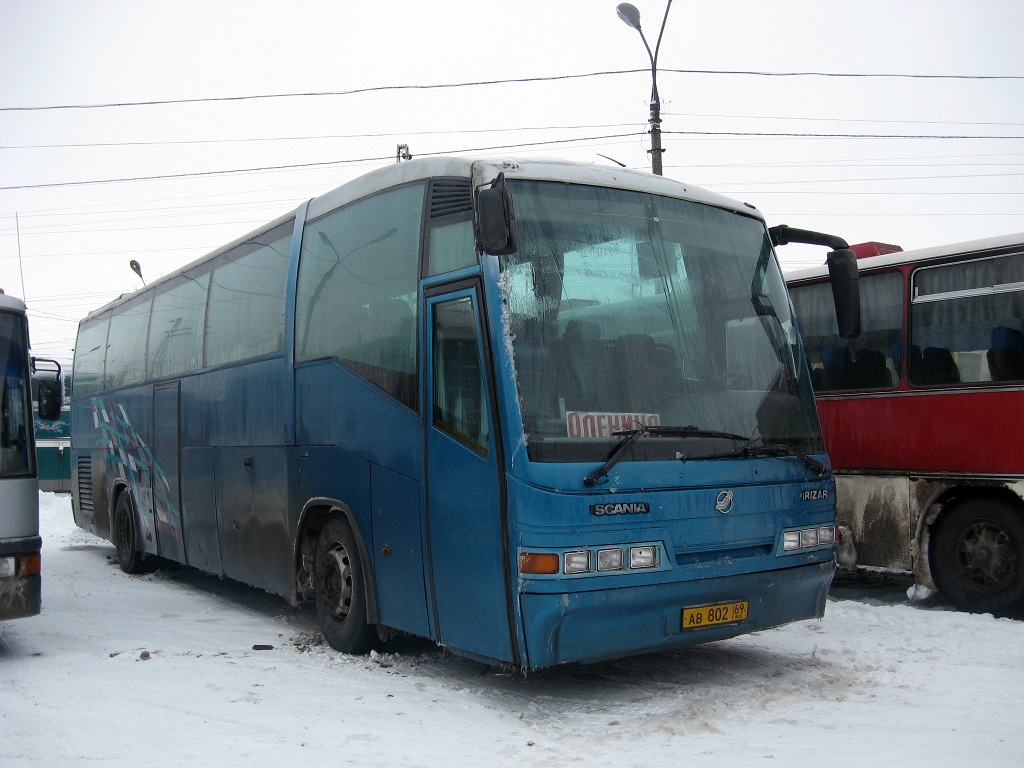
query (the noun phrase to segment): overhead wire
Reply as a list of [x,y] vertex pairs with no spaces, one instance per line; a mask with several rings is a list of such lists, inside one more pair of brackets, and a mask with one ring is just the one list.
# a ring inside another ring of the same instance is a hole
[[[648,73],[649,69],[627,69],[549,76],[542,76],[431,84],[413,84],[374,86],[334,91],[315,91],[153,100],[98,103],[0,107],[0,112],[20,112],[116,108],[245,101],[288,98],[332,97],[406,90],[428,90],[559,81],[629,74]],[[883,79],[962,80],[1005,80],[1024,80],[1024,75],[983,74],[899,73],[792,71],[776,72],[757,70],[687,69],[659,68],[660,73],[700,75],[751,76],[777,78],[801,77]]]
[[[127,177],[13,185],[0,185],[0,191],[68,187],[217,176],[318,168],[373,162],[384,162],[392,160],[392,155],[384,156],[253,167]],[[778,139],[815,138],[819,139],[916,140],[1023,140],[1024,135],[944,134],[839,134],[796,132],[705,131],[662,131],[663,135],[748,138],[760,139],[769,138]],[[646,134],[641,131],[629,133],[527,142],[416,153],[420,157],[425,157],[556,146],[585,142],[639,137]]]

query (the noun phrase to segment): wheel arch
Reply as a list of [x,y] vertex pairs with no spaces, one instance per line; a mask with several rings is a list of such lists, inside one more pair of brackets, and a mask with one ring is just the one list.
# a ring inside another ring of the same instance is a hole
[[915,554],[914,563],[915,580],[935,590],[936,586],[932,573],[930,558],[930,542],[948,515],[961,504],[979,500],[989,500],[1002,502],[1015,511],[1024,520],[1024,481],[1004,481],[989,479],[973,479],[965,478],[936,491],[923,501],[919,495],[920,513],[914,543]]
[[317,537],[325,522],[331,515],[338,515],[348,523],[355,539],[363,574],[368,624],[378,624],[378,604],[375,574],[368,541],[351,508],[343,502],[332,498],[318,497],[308,500],[300,513],[293,553],[293,567],[295,575],[295,596],[297,601],[307,601],[313,599],[314,592],[313,579],[313,566]]
[[116,478],[112,484],[108,494],[106,514],[109,522],[110,540],[113,541],[116,534],[114,514],[120,499],[123,494],[128,494],[132,503],[132,508],[137,519],[137,524],[142,523],[138,519],[139,515],[138,504],[133,494],[129,483],[125,480],[121,478]]

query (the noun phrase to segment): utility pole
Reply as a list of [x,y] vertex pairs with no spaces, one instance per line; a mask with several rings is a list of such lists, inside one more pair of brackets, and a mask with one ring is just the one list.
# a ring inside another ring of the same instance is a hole
[[640,13],[636,7],[629,3],[621,3],[616,7],[617,14],[624,23],[638,31],[644,44],[650,59],[652,80],[652,88],[650,104],[650,123],[652,172],[656,175],[662,175],[662,156],[664,152],[662,145],[660,107],[660,97],[657,86],[657,59],[672,0],[668,0],[661,27],[653,53],[641,28]]

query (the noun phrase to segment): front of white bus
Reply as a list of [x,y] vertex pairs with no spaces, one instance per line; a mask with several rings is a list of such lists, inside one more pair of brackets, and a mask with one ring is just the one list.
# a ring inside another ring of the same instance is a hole
[[20,300],[4,295],[0,290],[0,365],[3,377],[0,381],[0,620],[32,616],[40,613],[41,595],[40,556],[42,539],[39,534],[38,498],[29,372],[28,335],[24,304]]
[[710,641],[822,615],[834,567],[834,482],[824,449],[805,359],[786,290],[762,216],[750,207],[669,180],[630,172],[541,162],[478,170],[478,182],[504,172],[507,221],[514,221],[515,239],[500,257],[483,261],[500,298],[490,302],[492,327],[499,327],[508,343],[496,345],[505,407],[507,509],[523,667],[607,658]]

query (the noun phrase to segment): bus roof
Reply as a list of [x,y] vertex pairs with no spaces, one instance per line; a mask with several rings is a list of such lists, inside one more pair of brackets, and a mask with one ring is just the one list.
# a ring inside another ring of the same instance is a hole
[[[1011,234],[961,242],[945,245],[862,258],[856,262],[860,271],[898,265],[919,263],[950,256],[971,254],[1024,245],[1024,233]],[[829,275],[827,268],[824,264],[817,267],[809,268],[787,273],[784,278],[790,284],[807,280],[816,279]]]
[[[550,180],[647,192],[706,204],[763,220],[763,216],[755,207],[697,187],[649,173],[589,163],[547,158],[518,159],[451,157],[431,157],[390,164],[367,173],[309,201],[306,217],[312,219],[337,208],[388,188],[424,179],[443,177],[472,179],[474,187],[489,183],[501,172],[511,179]],[[88,314],[83,322],[183,274],[213,258],[294,217],[299,207],[237,239],[222,246],[134,292],[122,295]]]
[[26,308],[24,302],[20,299],[0,292],[0,309],[22,313],[24,313]]
[[463,177],[472,179],[474,186],[490,183],[501,171],[510,179],[548,180],[642,191],[696,201],[763,218],[754,207],[697,187],[646,172],[568,160],[543,158],[509,158],[485,159],[462,157],[436,157],[391,164],[370,172],[310,202],[310,218],[349,202],[400,184],[433,177]]

